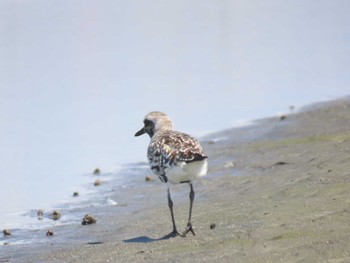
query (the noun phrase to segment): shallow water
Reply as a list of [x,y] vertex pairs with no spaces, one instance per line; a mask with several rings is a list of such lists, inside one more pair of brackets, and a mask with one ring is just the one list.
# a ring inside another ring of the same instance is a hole
[[[89,213],[98,218],[100,214],[115,208],[117,213],[118,208],[129,209],[133,209],[128,202],[128,197],[121,200],[115,200],[119,193],[123,192],[126,187],[132,187],[136,184],[144,184],[144,176],[148,173],[147,166],[143,163],[136,163],[131,165],[126,165],[121,168],[119,172],[106,174],[92,175],[84,175],[84,180],[89,181],[89,183],[82,184],[79,189],[76,189],[78,196],[68,196],[59,202],[57,202],[47,209],[43,209],[43,216],[38,218],[38,209],[32,209],[17,214],[12,217],[18,220],[17,224],[10,229],[12,235],[8,236],[0,235],[0,244],[12,244],[45,243],[49,241],[45,236],[47,231],[52,228],[57,226],[72,225],[70,224],[80,225],[84,215]],[[60,235],[63,240],[71,235],[70,228],[66,230],[64,228],[60,231]],[[54,210],[60,211],[60,218],[55,221],[52,214]],[[101,184],[98,187],[93,184],[96,180],[100,180]],[[75,240],[82,240],[76,236]],[[139,177],[134,176],[137,174]]]

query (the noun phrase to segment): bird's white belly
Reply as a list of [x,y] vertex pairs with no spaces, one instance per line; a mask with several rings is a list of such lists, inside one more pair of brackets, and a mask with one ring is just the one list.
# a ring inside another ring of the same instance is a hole
[[177,184],[183,182],[191,181],[199,177],[203,176],[207,174],[208,166],[207,161],[205,158],[204,160],[187,163],[183,162],[173,166],[167,167],[165,170],[166,176],[169,182],[173,184]]

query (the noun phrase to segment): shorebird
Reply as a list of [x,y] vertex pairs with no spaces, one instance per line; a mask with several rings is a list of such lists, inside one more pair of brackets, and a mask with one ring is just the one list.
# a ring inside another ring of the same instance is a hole
[[[165,237],[185,236],[189,231],[195,236],[191,221],[193,203],[195,195],[192,181],[197,178],[207,174],[207,157],[203,152],[202,148],[198,141],[190,135],[173,130],[173,126],[171,120],[165,113],[155,111],[147,114],[144,119],[144,127],[135,134],[136,137],[146,133],[150,136],[150,142],[148,147],[147,156],[151,170],[156,174],[163,183],[167,183],[167,191],[168,205],[170,210],[173,227],[173,231]],[[188,183],[190,187],[190,204],[188,222],[185,231],[181,234],[177,231],[173,209],[173,203],[170,194],[170,188],[169,183],[174,184]]]

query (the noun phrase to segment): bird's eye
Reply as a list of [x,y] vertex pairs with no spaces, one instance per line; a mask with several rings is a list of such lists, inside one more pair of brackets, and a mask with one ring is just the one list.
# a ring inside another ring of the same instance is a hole
[[152,122],[151,121],[146,119],[145,121],[144,119],[144,125],[147,126],[151,126],[152,124]]

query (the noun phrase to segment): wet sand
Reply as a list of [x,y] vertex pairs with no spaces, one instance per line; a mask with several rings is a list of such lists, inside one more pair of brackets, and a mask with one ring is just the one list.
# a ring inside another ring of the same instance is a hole
[[[194,205],[193,220],[196,236],[189,235],[185,238],[162,239],[172,228],[166,197],[166,186],[157,180],[151,182],[144,182],[144,174],[140,174],[139,184],[134,184],[113,196],[114,200],[128,199],[127,204],[111,208],[102,207],[96,224],[84,226],[80,225],[61,226],[53,229],[55,235],[51,237],[42,236],[47,240],[45,244],[9,245],[0,247],[0,262],[215,262],[350,262],[350,98],[345,98],[334,101],[314,105],[297,113],[288,115],[282,120],[276,117],[258,121],[252,126],[228,130],[211,135],[203,139],[202,143],[209,158],[209,175],[201,180],[194,183],[196,197]],[[188,196],[189,188],[186,184],[171,188],[177,225],[180,230],[185,228],[189,203]]]

